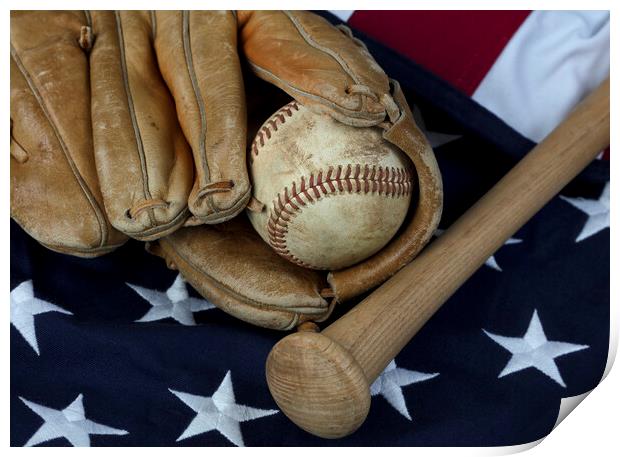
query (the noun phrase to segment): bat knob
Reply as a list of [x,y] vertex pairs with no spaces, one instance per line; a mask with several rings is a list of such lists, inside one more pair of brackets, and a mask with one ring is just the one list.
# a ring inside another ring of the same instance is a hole
[[369,384],[361,367],[347,349],[323,334],[306,331],[286,336],[274,346],[267,359],[266,366],[267,383],[272,396],[283,413],[297,425],[308,432],[323,438],[339,438],[353,433],[364,421],[368,413],[370,405],[370,393]]

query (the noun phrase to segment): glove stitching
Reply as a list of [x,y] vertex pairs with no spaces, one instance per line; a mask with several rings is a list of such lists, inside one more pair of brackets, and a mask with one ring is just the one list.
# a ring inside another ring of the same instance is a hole
[[[65,254],[67,254],[88,257],[93,257],[108,253],[120,247],[124,244],[124,240],[123,242],[115,244],[108,244],[95,248],[82,248],[63,245],[57,245],[40,242],[41,245],[53,251]],[[21,223],[20,225],[25,231],[25,229]]]
[[[202,169],[204,175],[204,179],[207,183],[210,178],[210,172],[207,159],[206,148],[205,142],[207,133],[206,109],[197,78],[193,61],[193,56],[191,46],[189,15],[189,11],[182,11],[183,19],[182,33],[183,47],[186,63],[186,67],[191,83],[196,103],[198,107],[200,115],[200,126],[201,130],[199,144],[199,152],[201,160],[199,165]],[[213,209],[212,198],[208,195],[206,200],[210,209]]]
[[11,117],[10,122],[10,138],[11,142],[15,144],[19,149],[14,148],[10,147],[10,154],[18,163],[22,164],[28,161],[29,157],[28,153],[18,140],[14,137],[13,132],[13,120]]
[[[325,300],[321,298],[322,302],[326,305],[322,307],[294,307],[286,308],[276,305],[272,305],[261,302],[235,291],[225,284],[217,280],[206,271],[190,261],[180,252],[174,246],[169,245],[175,256],[187,265],[187,267],[204,276],[211,282],[213,286],[218,288],[228,294],[232,295],[235,299],[240,301],[242,305],[263,311],[276,311],[284,313],[294,313],[297,317],[286,329],[294,327],[299,318],[299,314],[304,315],[315,315],[322,314],[331,307]],[[189,280],[188,275],[184,275],[185,278]]]
[[39,92],[27,70],[18,55],[12,43],[11,44],[11,56],[24,78],[43,113],[49,125],[52,129],[58,141],[66,161],[83,193],[92,209],[99,227],[100,237],[99,247],[103,248],[106,244],[108,237],[108,232],[107,219],[103,211],[86,182],[80,173],[70,154],[66,145],[56,125],[52,120],[51,116],[42,96]]
[[206,185],[198,192],[197,197],[198,198],[214,193],[229,192],[234,186],[234,181],[230,180],[223,180],[219,181],[215,181],[210,183]]
[[297,18],[295,18],[291,12],[285,11],[283,12],[293,24],[301,36],[310,46],[331,56],[353,80],[357,84],[362,84],[359,78],[353,71],[343,57],[334,50],[322,45],[315,41],[302,25]]
[[[127,99],[128,110],[134,132],[137,152],[139,158],[142,177],[143,192],[145,200],[150,200],[153,198],[149,189],[149,179],[142,138],[138,124],[128,75],[125,50],[125,44],[122,20],[118,11],[115,11],[115,16],[117,32],[119,43],[120,60],[123,82]],[[148,210],[148,214],[151,224],[156,225],[157,223],[152,210]]]
[[149,210],[153,208],[167,208],[169,205],[169,203],[161,199],[151,199],[149,200],[144,200],[136,204],[131,208],[127,210],[129,218],[133,219],[137,217],[141,213]]
[[152,10],[150,11],[151,21],[151,30],[153,42],[157,37],[157,19],[156,12]]
[[93,24],[92,22],[92,18],[90,10],[84,10],[85,18],[86,18],[87,26],[92,28]]
[[363,41],[358,38],[355,37],[352,32],[350,28],[344,24],[339,24],[335,26],[338,29],[349,38],[356,44],[368,52],[368,49],[366,45]]
[[363,85],[350,85],[344,90],[348,94],[356,94],[365,95],[383,106],[391,123],[395,123],[400,116],[400,111],[397,104],[393,99],[390,94],[384,94],[379,97],[367,86]]
[[369,166],[367,163],[363,168],[360,164],[349,164],[344,167],[338,164],[334,175],[334,166],[329,166],[325,177],[323,169],[312,173],[308,177],[302,176],[298,182],[293,182],[290,192],[287,186],[278,195],[271,208],[267,226],[269,243],[276,252],[286,259],[302,267],[313,269],[322,269],[301,260],[291,253],[287,245],[287,237],[289,226],[294,218],[302,212],[304,207],[317,202],[326,197],[348,193],[378,194],[390,198],[398,198],[410,195],[412,184],[411,173],[403,168]]
[[[299,20],[293,16],[291,12],[285,11],[284,13],[293,24],[302,38],[312,47],[332,57],[341,67],[354,82],[354,86],[366,86],[369,92],[371,92],[370,88],[364,84],[360,78],[349,65],[344,57],[335,50],[318,43],[303,26]],[[369,101],[362,96],[360,96],[361,106],[362,111],[367,111]],[[342,29],[338,29],[346,36],[351,39],[351,41],[359,47],[359,43],[354,39],[350,30],[343,32]],[[379,96],[375,95],[371,98],[377,100]],[[366,50],[365,46],[360,46],[365,50]],[[360,94],[364,96],[368,94]],[[344,91],[348,94],[349,92]]]
[[[247,59],[254,72],[264,79],[268,80],[290,92],[296,93],[298,97],[312,100],[329,109],[330,115],[336,119],[346,124],[362,127],[374,126],[385,119],[385,113],[372,114],[367,112],[363,112],[348,109],[337,104],[330,100],[315,94],[307,92],[292,85],[287,81],[283,80],[268,70]],[[355,119],[354,123],[349,119]]]
[[182,224],[189,214],[189,210],[188,206],[184,206],[175,217],[165,224],[159,224],[148,229],[133,232],[127,230],[123,230],[123,233],[133,238],[143,240],[147,240],[155,238],[160,238],[169,234],[181,224]]
[[88,54],[91,50],[93,46],[94,42],[94,35],[90,26],[82,26],[80,29],[80,36],[78,39],[78,43],[81,49],[82,49]]
[[[227,221],[237,216],[240,211],[246,206],[251,196],[251,188],[249,187],[247,191],[239,196],[239,197],[232,206],[225,210],[220,210],[216,212],[211,212],[208,216],[202,217],[198,218],[205,223],[210,224],[216,224]],[[218,216],[215,218],[212,216]]]

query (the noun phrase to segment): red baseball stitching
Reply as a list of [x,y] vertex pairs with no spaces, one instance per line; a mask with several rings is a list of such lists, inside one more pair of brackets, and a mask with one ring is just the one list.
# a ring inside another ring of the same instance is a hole
[[293,100],[277,111],[271,118],[266,121],[256,135],[251,147],[251,156],[257,156],[259,148],[264,146],[267,140],[271,138],[272,132],[277,132],[278,126],[285,123],[287,117],[289,118],[293,116],[294,111],[299,111],[300,108],[297,102]]
[[290,192],[288,187],[278,194],[271,207],[267,227],[269,243],[278,254],[292,262],[304,267],[313,269],[317,268],[299,259],[290,252],[286,244],[286,237],[289,225],[293,218],[302,212],[303,207],[320,200],[325,197],[333,194],[350,193],[377,194],[392,198],[397,198],[409,195],[412,189],[411,174],[408,170],[401,168],[374,166],[355,164],[349,164],[345,167],[339,165],[335,170],[331,165],[325,175],[322,169],[316,173],[310,174],[309,178],[301,176],[299,184],[293,181]]

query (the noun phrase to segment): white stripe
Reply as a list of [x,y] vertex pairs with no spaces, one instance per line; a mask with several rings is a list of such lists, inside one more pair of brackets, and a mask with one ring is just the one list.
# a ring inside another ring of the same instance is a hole
[[351,17],[355,10],[329,10],[329,12],[333,14],[346,23],[350,17]]
[[610,61],[609,39],[610,35],[609,11],[535,11],[527,18],[502,52],[472,97],[523,135],[537,142],[543,139],[587,93],[593,89],[609,75]]

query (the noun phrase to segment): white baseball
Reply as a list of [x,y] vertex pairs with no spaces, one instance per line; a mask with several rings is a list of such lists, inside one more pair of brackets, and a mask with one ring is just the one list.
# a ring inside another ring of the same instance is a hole
[[296,264],[313,269],[340,269],[360,262],[383,248],[397,232],[408,212],[413,188],[413,166],[404,153],[383,139],[379,128],[361,128],[344,125],[325,114],[316,114],[297,102],[291,102],[276,112],[259,130],[249,152],[250,171],[254,198],[265,205],[261,210],[248,211],[249,218],[256,231],[278,254]]

